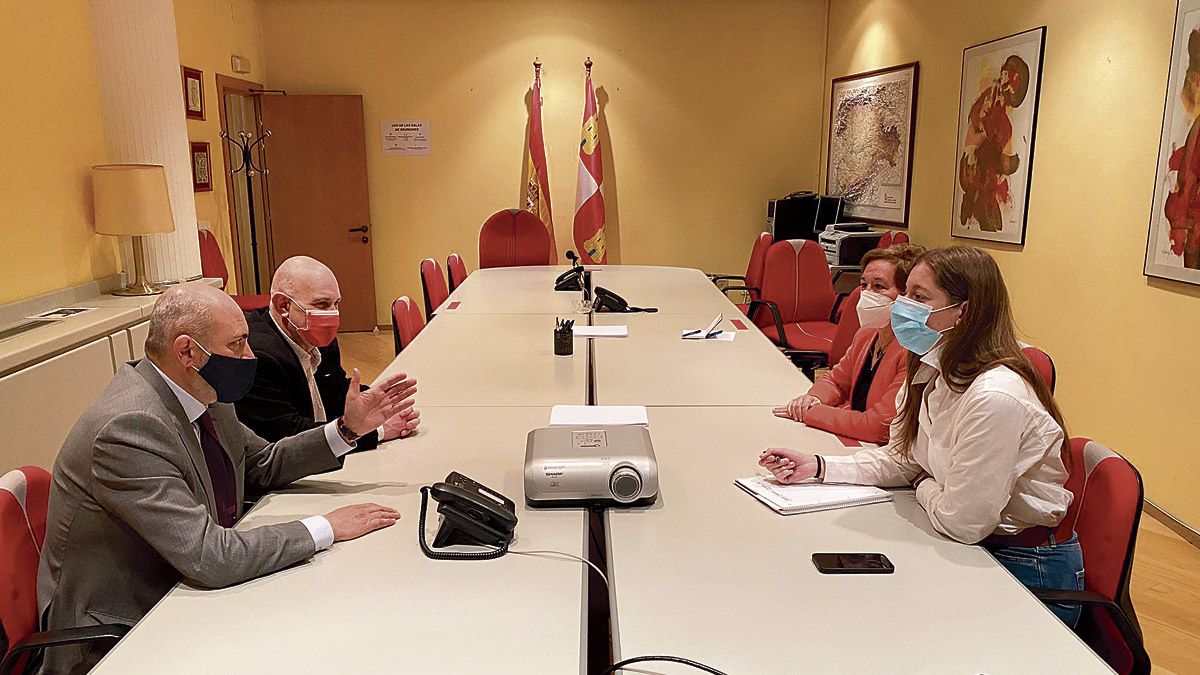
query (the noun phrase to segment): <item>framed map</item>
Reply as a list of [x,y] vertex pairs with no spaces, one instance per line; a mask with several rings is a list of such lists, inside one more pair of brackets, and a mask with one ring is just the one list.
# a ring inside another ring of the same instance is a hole
[[831,86],[830,117],[825,193],[845,198],[844,218],[907,227],[912,166],[912,146],[918,79],[918,62],[834,79]]
[[1157,171],[1143,274],[1200,285],[1200,218],[1195,214],[1200,207],[1200,0],[1180,0],[1177,9],[1158,157]]
[[960,97],[952,229],[953,236],[1024,245],[1044,46],[1046,31],[1045,26],[966,48],[964,52]]

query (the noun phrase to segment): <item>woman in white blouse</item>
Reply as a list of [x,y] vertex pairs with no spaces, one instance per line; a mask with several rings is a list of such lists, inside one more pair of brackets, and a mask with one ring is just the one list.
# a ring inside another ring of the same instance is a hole
[[[962,246],[929,251],[917,261],[907,281],[907,292],[893,305],[892,324],[896,338],[911,354],[888,444],[847,456],[820,456],[787,449],[769,448],[758,461],[785,484],[809,479],[890,487],[913,486],[935,529],[963,543],[982,545],[1025,585],[1035,588],[1081,590],[1083,586],[1083,557],[1070,523],[1062,524],[1073,495],[1065,487],[1064,453],[1069,452],[1062,417],[1050,391],[1021,350],[1015,334],[1008,293],[995,261],[983,250]],[[1067,625],[1074,625],[1080,616],[1078,607],[1049,606]]]

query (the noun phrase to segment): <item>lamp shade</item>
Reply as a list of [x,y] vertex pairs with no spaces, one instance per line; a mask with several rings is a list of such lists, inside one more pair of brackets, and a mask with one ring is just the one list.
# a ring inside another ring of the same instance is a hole
[[164,167],[159,165],[131,164],[93,165],[92,170],[95,217],[95,229],[98,234],[135,236],[172,232],[175,228]]

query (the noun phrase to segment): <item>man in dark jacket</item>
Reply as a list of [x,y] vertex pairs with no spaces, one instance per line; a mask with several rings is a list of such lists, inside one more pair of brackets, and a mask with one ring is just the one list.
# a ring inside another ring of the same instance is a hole
[[[340,288],[331,270],[314,258],[298,256],[284,261],[272,278],[269,308],[248,312],[249,344],[258,358],[258,366],[250,392],[236,404],[237,417],[263,439],[275,440],[318,426],[341,415],[349,388],[359,386],[357,369],[352,378],[348,377],[341,364],[339,347],[336,338],[339,322]],[[391,417],[378,429],[358,439],[357,450],[371,450],[381,442],[407,436],[415,431],[419,423],[419,414],[411,405]]]

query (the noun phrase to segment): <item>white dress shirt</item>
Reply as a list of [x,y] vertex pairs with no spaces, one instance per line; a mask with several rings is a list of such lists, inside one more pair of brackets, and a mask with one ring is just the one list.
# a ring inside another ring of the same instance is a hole
[[315,420],[317,422],[324,422],[328,421],[319,389],[315,379],[315,373],[321,362],[321,354],[318,348],[307,349],[293,340],[280,323],[274,312],[269,310],[269,315],[290,347],[296,355],[305,373]]
[[[179,401],[192,427],[198,442],[200,442],[200,429],[196,420],[207,411],[207,406],[200,402],[166,375],[152,361],[151,364],[168,385]],[[331,526],[325,516],[315,515],[300,520],[312,537],[317,551],[323,550],[331,546],[334,540],[334,534]],[[345,442],[337,431],[335,421],[324,426],[325,437],[335,456],[340,457],[354,448]]]
[[[909,461],[902,460],[896,451],[899,423],[892,422],[890,443],[882,447],[863,450],[849,457],[825,456],[825,481],[897,487],[907,485],[923,471],[932,477],[919,484],[915,495],[939,532],[964,543],[976,543],[992,534],[1011,535],[1031,526],[1056,526],[1064,516],[1073,496],[1064,486],[1067,475],[1060,453],[1065,433],[1039,401],[1031,385],[1008,367],[994,367],[976,377],[963,393],[954,392],[941,376],[939,345],[923,357],[913,383],[928,382],[920,409],[918,430]],[[902,408],[905,391],[899,393],[897,409]]]

